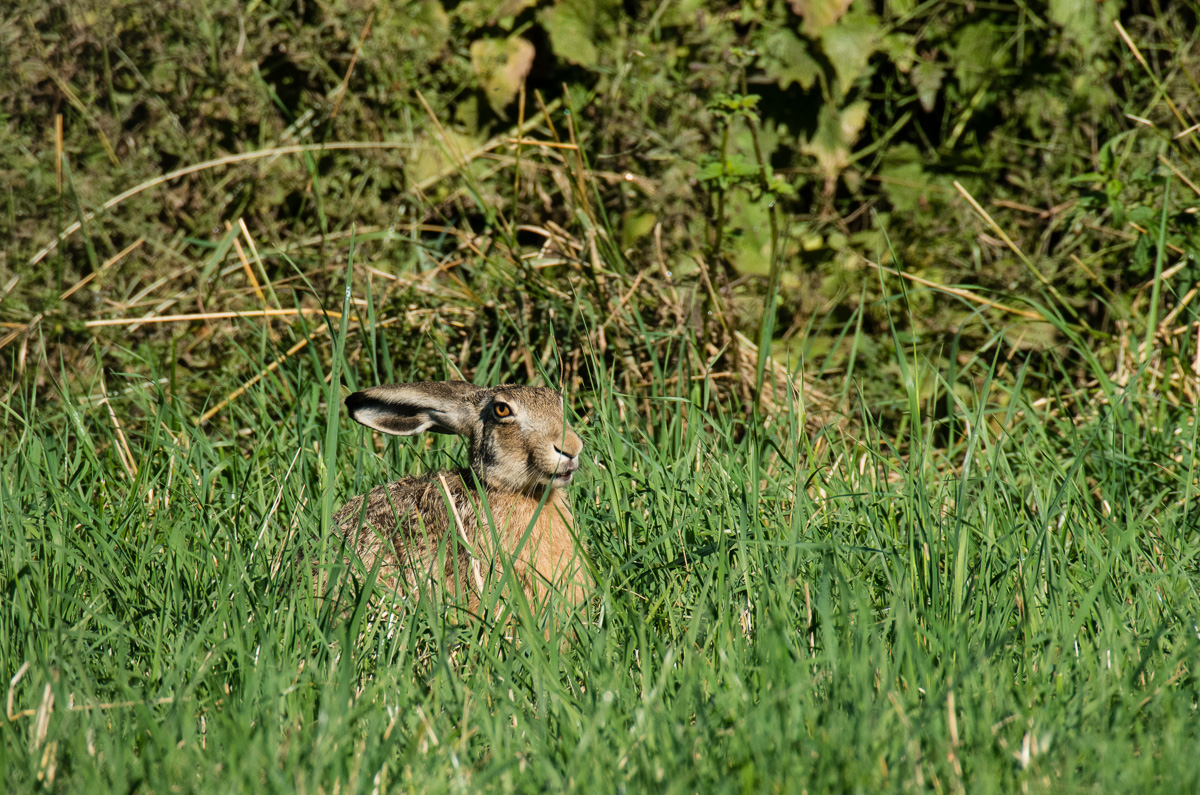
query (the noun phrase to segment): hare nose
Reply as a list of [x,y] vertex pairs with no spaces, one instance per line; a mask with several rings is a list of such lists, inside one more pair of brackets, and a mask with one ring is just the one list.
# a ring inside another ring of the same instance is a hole
[[559,454],[569,459],[574,459],[576,456],[568,453],[558,446],[554,444],[554,450]]

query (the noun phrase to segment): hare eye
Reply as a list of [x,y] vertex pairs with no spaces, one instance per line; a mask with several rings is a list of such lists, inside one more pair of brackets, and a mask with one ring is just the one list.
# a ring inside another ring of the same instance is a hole
[[510,406],[504,403],[496,403],[493,408],[494,415],[499,418],[505,418],[511,416],[512,410]]

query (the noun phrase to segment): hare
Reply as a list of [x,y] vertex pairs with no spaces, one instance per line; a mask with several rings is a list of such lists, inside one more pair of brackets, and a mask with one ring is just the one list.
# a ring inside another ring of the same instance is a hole
[[572,511],[565,490],[578,468],[582,442],[564,419],[562,395],[552,389],[510,385],[488,388],[450,381],[383,385],[357,392],[345,398],[350,417],[364,426],[389,434],[409,436],[427,431],[468,437],[470,467],[392,481],[350,500],[333,517],[339,531],[369,570],[379,563],[379,583],[404,595],[422,587],[467,595],[467,610],[477,614],[486,580],[497,578],[509,566],[534,607],[545,605],[557,589],[574,605],[584,600],[590,580],[575,548]]

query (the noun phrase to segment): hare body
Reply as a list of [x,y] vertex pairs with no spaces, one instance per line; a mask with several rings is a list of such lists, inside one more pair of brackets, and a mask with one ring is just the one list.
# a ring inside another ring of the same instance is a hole
[[333,516],[338,529],[368,570],[379,564],[379,585],[403,596],[420,589],[466,595],[468,610],[475,612],[488,582],[496,582],[508,565],[532,604],[545,605],[556,590],[574,604],[585,599],[589,579],[574,544],[573,516],[565,490],[577,468],[582,443],[563,418],[561,396],[550,389],[504,385],[488,389],[458,382],[385,385],[353,394],[345,400],[352,418],[368,427],[398,435],[411,435],[427,431],[462,434],[470,441],[470,468],[394,480],[350,500]]

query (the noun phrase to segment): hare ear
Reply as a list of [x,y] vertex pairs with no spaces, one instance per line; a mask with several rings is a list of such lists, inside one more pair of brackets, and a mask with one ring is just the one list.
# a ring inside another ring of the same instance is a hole
[[345,401],[350,417],[361,424],[373,429],[394,435],[411,436],[428,430],[436,433],[469,435],[479,416],[479,400],[488,389],[461,382],[425,382],[408,384],[393,384],[374,387],[348,395]]

